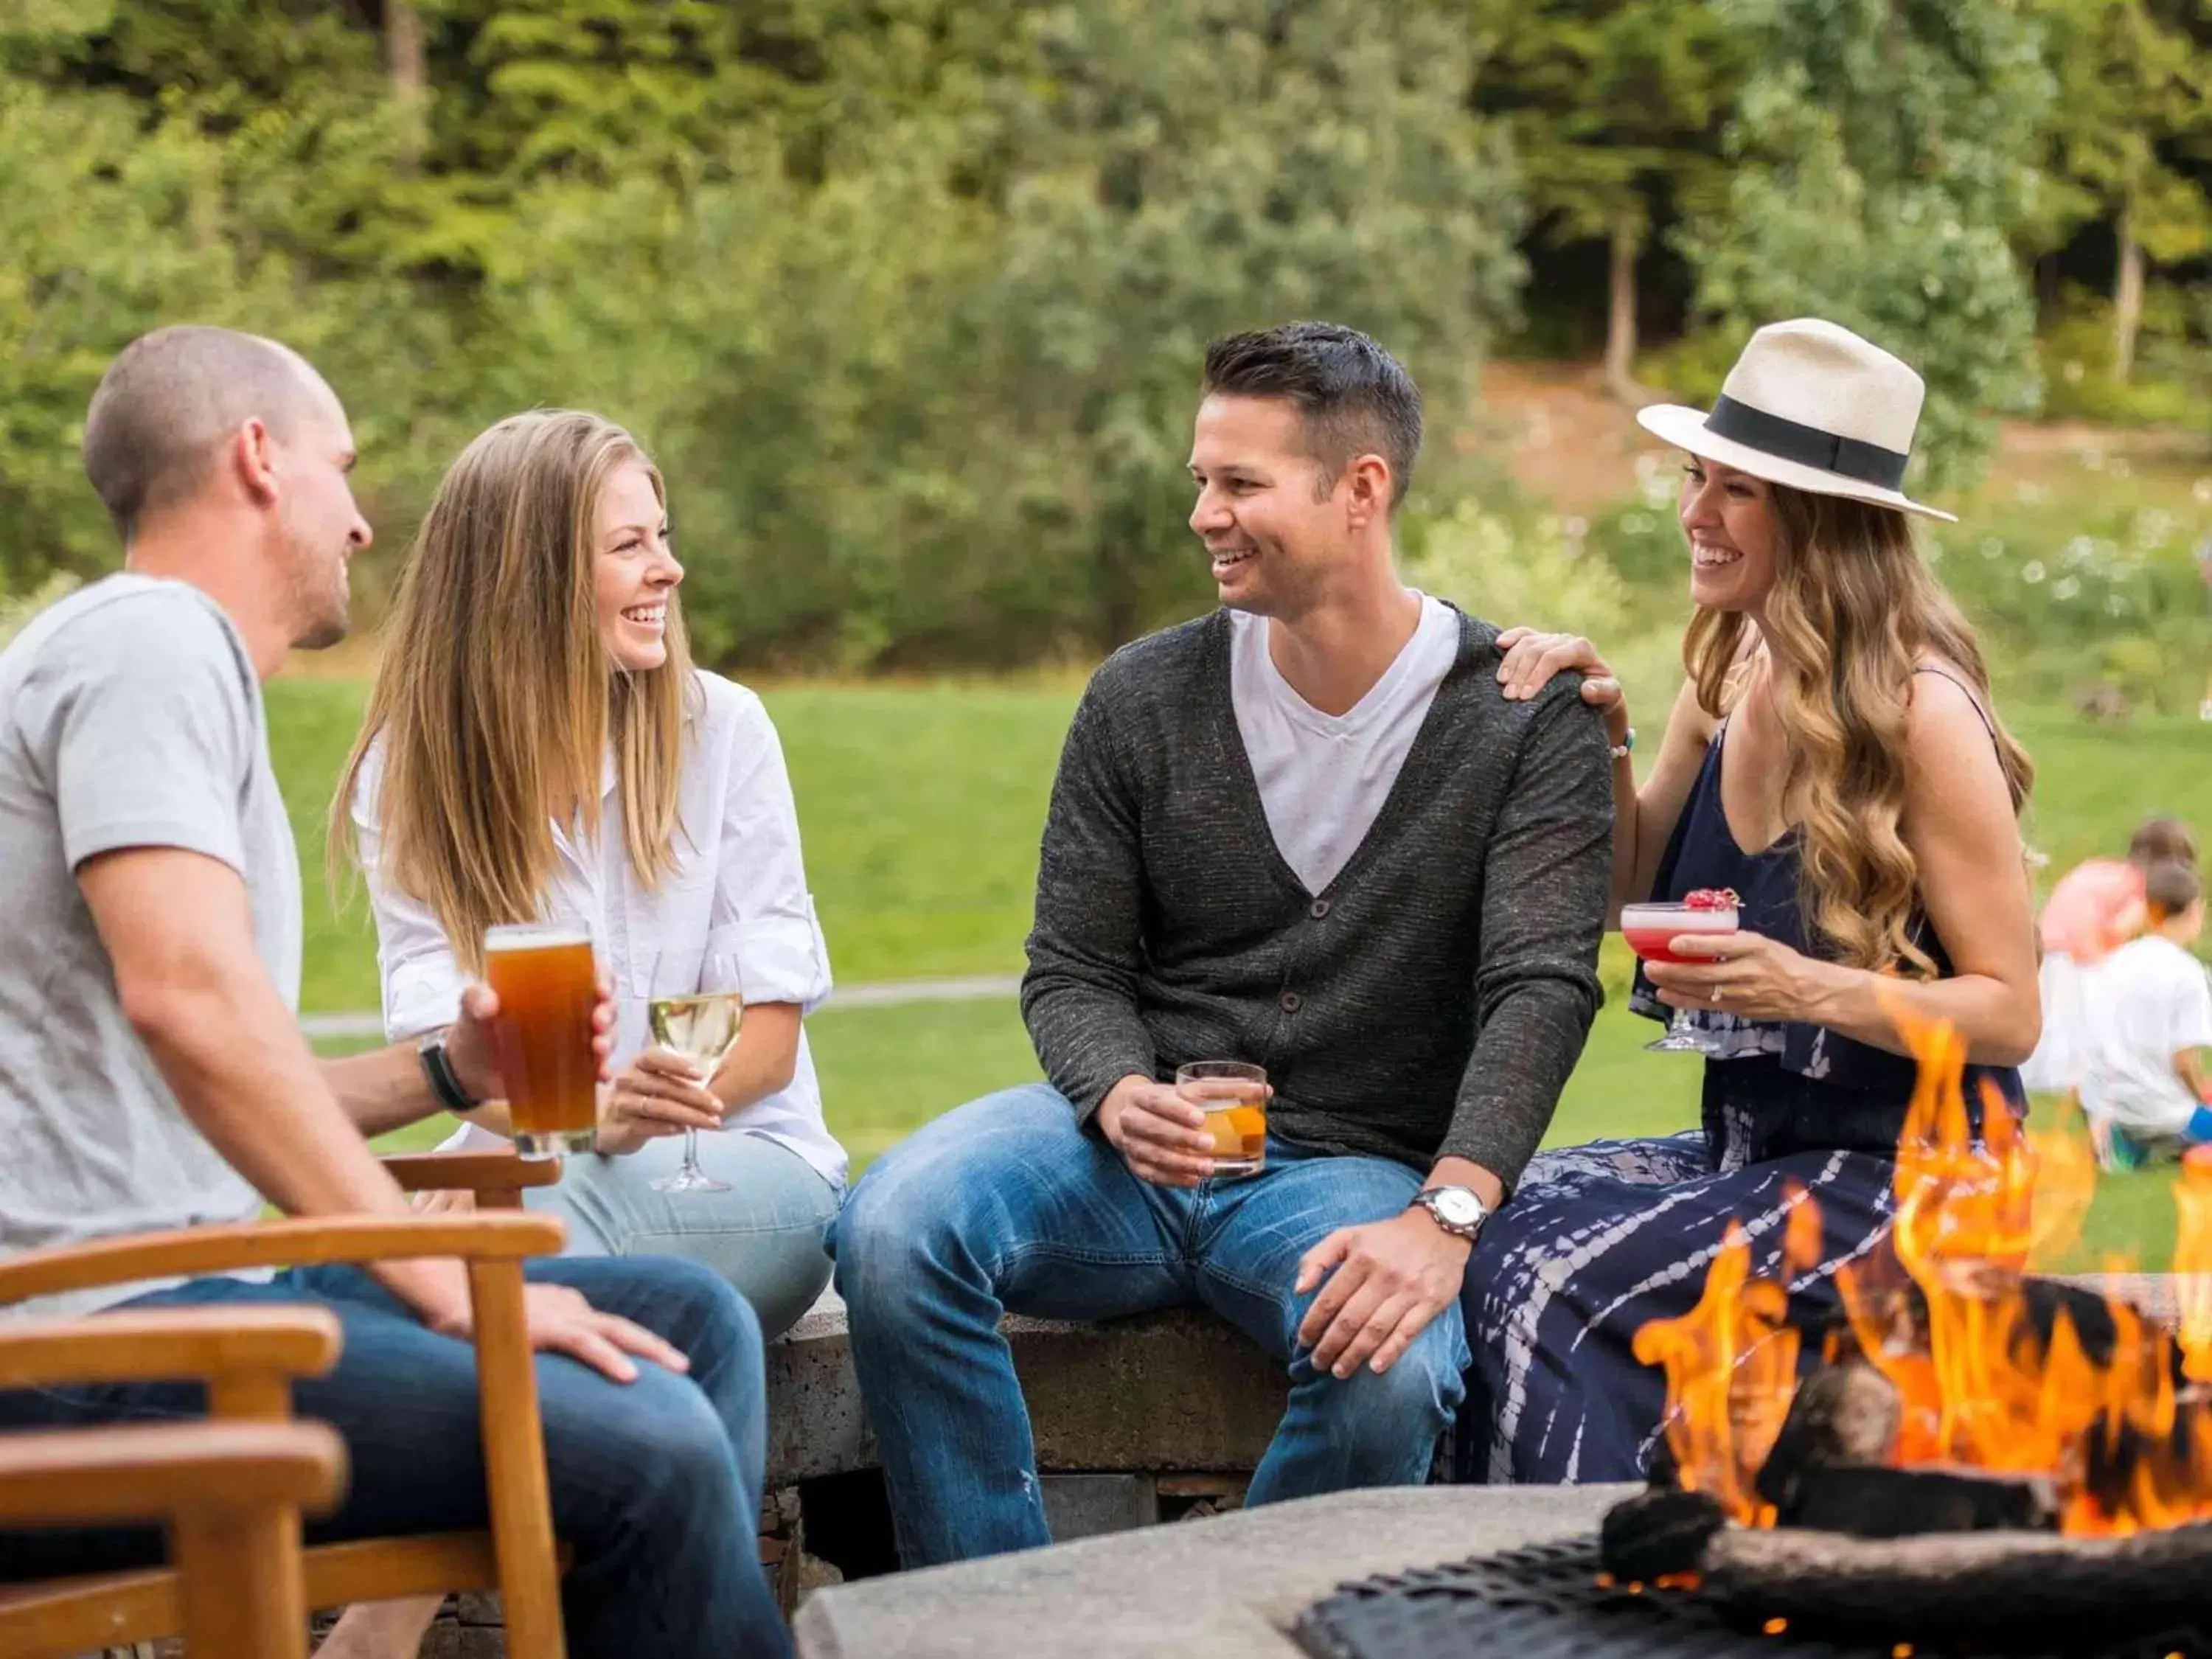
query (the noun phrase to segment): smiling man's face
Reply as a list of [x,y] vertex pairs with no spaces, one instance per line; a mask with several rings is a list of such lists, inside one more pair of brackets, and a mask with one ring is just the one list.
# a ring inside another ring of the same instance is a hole
[[1313,604],[1350,540],[1342,479],[1331,479],[1312,450],[1304,417],[1295,404],[1285,398],[1243,397],[1216,393],[1205,398],[1197,414],[1189,469],[1199,494],[1188,521],[1206,548],[1222,605],[1268,617],[1296,616]]

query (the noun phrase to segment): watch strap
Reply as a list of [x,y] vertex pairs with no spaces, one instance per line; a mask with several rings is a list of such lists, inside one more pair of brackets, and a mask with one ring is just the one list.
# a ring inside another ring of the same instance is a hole
[[474,1110],[483,1103],[470,1096],[453,1068],[443,1036],[434,1035],[418,1046],[418,1057],[431,1093],[447,1110],[458,1114]]

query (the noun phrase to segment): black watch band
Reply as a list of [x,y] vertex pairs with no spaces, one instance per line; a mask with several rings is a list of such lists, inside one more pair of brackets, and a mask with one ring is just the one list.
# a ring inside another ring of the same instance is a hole
[[470,1096],[460,1082],[451,1064],[442,1034],[427,1038],[418,1048],[418,1056],[431,1093],[447,1110],[460,1115],[477,1109],[483,1102]]

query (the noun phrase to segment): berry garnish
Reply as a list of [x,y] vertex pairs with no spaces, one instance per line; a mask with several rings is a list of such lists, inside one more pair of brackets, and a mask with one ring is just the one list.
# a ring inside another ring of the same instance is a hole
[[1740,902],[1739,895],[1732,889],[1701,889],[1692,890],[1685,896],[1682,902],[1685,908],[1695,911],[1719,911],[1736,908]]

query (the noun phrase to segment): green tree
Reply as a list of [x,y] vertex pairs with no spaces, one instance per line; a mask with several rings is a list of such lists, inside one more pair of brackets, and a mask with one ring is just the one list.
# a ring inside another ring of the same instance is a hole
[[2112,375],[2124,384],[2132,374],[2142,317],[2148,266],[2196,259],[2212,246],[2212,201],[2187,163],[2212,153],[2212,42],[2195,38],[2190,19],[2203,17],[2194,0],[2041,0],[2060,89],[2050,136],[2057,181],[2051,212],[2061,234],[2084,222],[2110,222],[2118,247],[2113,301]]
[[1487,33],[1488,52],[1477,80],[1477,105],[1508,123],[1540,231],[1558,244],[1600,240],[1608,246],[1610,273],[1605,368],[1607,383],[1624,401],[1638,400],[1632,369],[1638,348],[1637,266],[1655,231],[1681,212],[1711,212],[1723,202],[1727,185],[1720,144],[1743,76],[1746,40],[1705,0],[1533,0],[1505,5]]
[[708,659],[869,667],[1031,661],[1111,641],[1203,602],[1180,479],[1199,354],[1210,334],[1299,315],[1331,314],[1370,328],[1409,359],[1430,387],[1442,455],[1485,335],[1511,308],[1521,213],[1509,166],[1469,107],[1467,26],[1436,0],[1377,19],[1353,0],[1193,0],[1037,9],[1006,0],[131,0],[129,5],[11,0],[0,19],[0,504],[10,511],[0,584],[20,592],[56,566],[91,572],[113,559],[112,540],[76,470],[76,425],[101,368],[137,332],[185,318],[255,328],[305,350],[345,397],[364,455],[360,480],[380,543],[359,574],[372,592],[441,471],[474,431],[520,406],[583,404],[629,422],[665,464],[674,487],[696,629]]
[[1443,447],[1488,336],[1511,313],[1521,270],[1515,250],[1523,210],[1503,149],[1465,105],[1473,68],[1463,28],[1443,7],[1412,3],[1378,9],[1358,0],[1092,0],[1044,9],[1034,21],[1037,70],[1011,90],[1006,264],[975,331],[1004,410],[1031,438],[1012,460],[1036,527],[1030,540],[1063,580],[1087,592],[1085,645],[1111,643],[1202,601],[1182,477],[1197,372],[1210,335],[1305,317],[1326,317],[1366,329],[1404,357],[1427,389]]
[[1919,441],[1921,477],[1936,489],[1971,477],[1994,443],[1993,412],[2031,409],[2039,392],[2033,352],[2033,305],[2008,234],[2032,210],[2039,181],[2033,161],[2054,92],[2035,22],[2008,0],[1716,0],[1727,20],[1754,40],[1758,54],[1729,143],[1735,167],[1726,213],[1692,225],[1683,246],[1699,271],[1698,305],[1735,341],[1764,322],[1814,313],[1856,329],[1914,364],[1929,386]]

